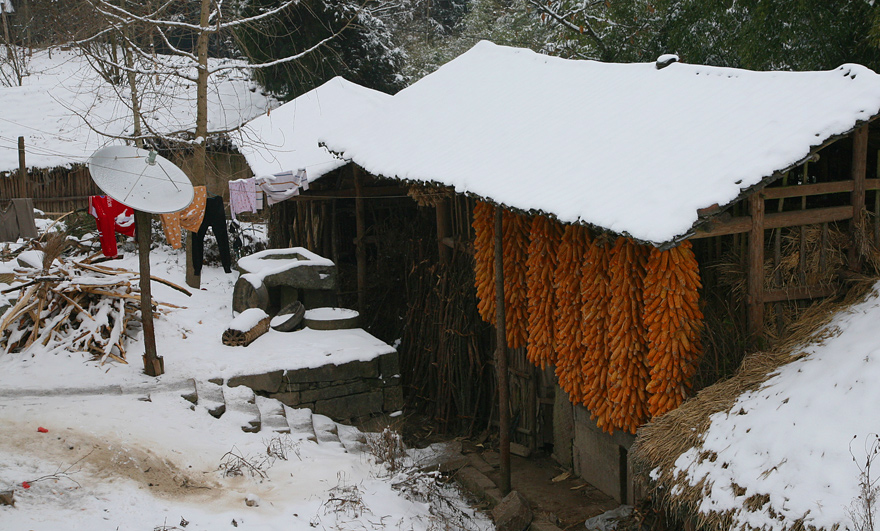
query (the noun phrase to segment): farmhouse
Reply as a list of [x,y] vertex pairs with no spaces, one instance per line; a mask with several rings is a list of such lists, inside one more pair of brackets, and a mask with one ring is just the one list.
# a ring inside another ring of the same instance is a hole
[[[481,318],[495,324],[493,248],[496,209],[503,211],[503,319],[511,364],[523,393],[513,395],[514,435],[533,447],[551,444],[557,460],[620,501],[631,501],[634,496],[627,455],[637,428],[675,408],[696,389],[729,374],[747,350],[776,341],[812,300],[837,297],[867,267],[862,259],[877,247],[879,203],[876,154],[880,141],[871,122],[880,112],[880,77],[864,67],[849,64],[827,72],[758,72],[684,64],[669,56],[649,64],[611,64],[560,59],[483,42],[373,110],[350,119],[322,135],[325,147],[356,164],[355,179],[392,179],[437,208],[437,242],[454,254],[473,248],[472,268]],[[548,376],[555,380],[555,399],[544,391]],[[523,359],[543,369],[523,370]]]

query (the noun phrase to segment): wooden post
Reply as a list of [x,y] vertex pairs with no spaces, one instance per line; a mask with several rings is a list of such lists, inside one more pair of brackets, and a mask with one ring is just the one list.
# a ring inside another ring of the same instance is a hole
[[861,272],[861,258],[857,248],[858,235],[857,231],[864,229],[863,223],[865,206],[865,201],[867,154],[868,125],[866,124],[853,132],[852,170],[853,190],[851,196],[851,200],[853,208],[853,215],[850,225],[851,239],[848,254],[848,264],[850,269],[855,272]]
[[[880,249],[880,190],[874,190],[874,243],[877,248]],[[877,157],[876,176],[880,178],[880,149],[877,152]]]
[[439,259],[441,263],[448,264],[451,260],[451,248],[445,244],[443,240],[450,236],[450,205],[448,199],[443,199],[435,206]]
[[764,270],[764,215],[765,207],[763,195],[759,192],[748,197],[748,203],[751,220],[751,227],[748,240],[748,291],[747,296],[748,318],[748,328],[750,337],[754,340],[758,340],[762,337],[763,329],[764,309],[763,292]]
[[151,215],[135,209],[136,235],[138,245],[139,265],[140,306],[141,310],[145,352],[143,356],[145,374],[152,376],[159,376],[164,374],[164,359],[157,355],[153,321],[153,315],[151,301],[150,268],[149,256],[151,231]]
[[357,289],[358,311],[363,315],[365,308],[366,263],[365,231],[364,206],[362,192],[362,180],[361,169],[357,165],[353,165],[355,196],[356,220],[356,251],[357,273]]
[[27,189],[27,175],[25,155],[25,144],[23,136],[18,136],[18,152],[19,170],[18,174],[20,186],[18,197],[26,198],[30,196]]
[[496,206],[495,211],[494,244],[496,312],[496,342],[495,361],[499,403],[499,426],[500,480],[499,488],[503,495],[509,494],[511,488],[510,453],[510,440],[509,381],[506,341],[506,325],[504,299],[503,253],[503,237],[502,206]]

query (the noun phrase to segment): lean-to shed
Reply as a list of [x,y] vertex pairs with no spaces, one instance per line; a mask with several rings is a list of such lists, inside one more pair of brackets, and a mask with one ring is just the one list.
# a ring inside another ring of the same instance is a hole
[[[687,394],[705,336],[702,320],[714,290],[716,270],[706,267],[733,253],[743,278],[728,290],[747,306],[747,325],[753,341],[769,330],[768,307],[779,329],[785,326],[781,305],[837,294],[839,272],[861,270],[860,242],[877,241],[880,200],[875,156],[878,144],[870,124],[880,111],[880,76],[857,64],[822,72],[762,72],[684,64],[666,56],[656,63],[616,64],[561,59],[483,42],[391,98],[384,104],[325,133],[321,140],[328,149],[378,177],[448,190],[483,201],[473,213],[476,282],[482,318],[494,323],[489,212],[494,204],[504,209],[504,270],[507,341],[539,366],[553,366],[565,400],[556,399],[553,420],[554,455],[595,485],[622,500],[631,499],[626,454],[637,426],[679,404]],[[438,202],[438,239],[453,246],[468,235],[450,233],[442,226]],[[875,218],[871,235],[869,209]]]

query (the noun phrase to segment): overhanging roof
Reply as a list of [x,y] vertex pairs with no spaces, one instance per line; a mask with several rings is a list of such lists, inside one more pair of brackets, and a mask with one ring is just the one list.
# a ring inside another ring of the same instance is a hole
[[541,55],[528,50],[498,46],[485,41],[404,90],[379,107],[326,131],[321,140],[328,148],[376,175],[405,180],[439,183],[519,210],[549,213],[564,222],[582,222],[660,245],[686,234],[698,220],[697,210],[714,204],[725,205],[776,172],[795,165],[828,139],[848,132],[880,112],[880,76],[860,65],[847,65],[823,72],[762,72],[675,63],[659,70],[653,63],[617,64],[563,59]]

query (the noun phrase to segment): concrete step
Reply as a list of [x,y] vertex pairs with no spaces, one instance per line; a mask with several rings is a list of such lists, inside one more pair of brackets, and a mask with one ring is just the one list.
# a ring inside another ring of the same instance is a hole
[[260,396],[256,396],[256,404],[259,410],[262,426],[262,430],[270,430],[277,433],[290,433],[291,430],[285,415],[284,404],[277,400]]
[[338,428],[336,422],[326,416],[318,414],[312,414],[312,422],[317,439],[319,445],[338,446],[344,449],[338,434]]
[[310,409],[304,408],[295,409],[285,405],[283,408],[289,428],[292,440],[303,439],[317,442],[317,439],[312,421],[312,413]]
[[337,424],[337,434],[340,441],[348,453],[356,454],[368,452],[365,434],[355,427],[341,424]]
[[226,404],[221,386],[208,381],[197,381],[193,380],[196,390],[195,403],[200,406],[205,407],[209,413],[216,418],[220,418],[226,411]]
[[253,391],[249,387],[241,386],[232,388],[224,386],[222,389],[224,400],[226,404],[226,411],[224,418],[230,417],[233,422],[238,422],[244,432],[253,433],[259,432],[262,426],[260,411],[256,403],[256,398]]

